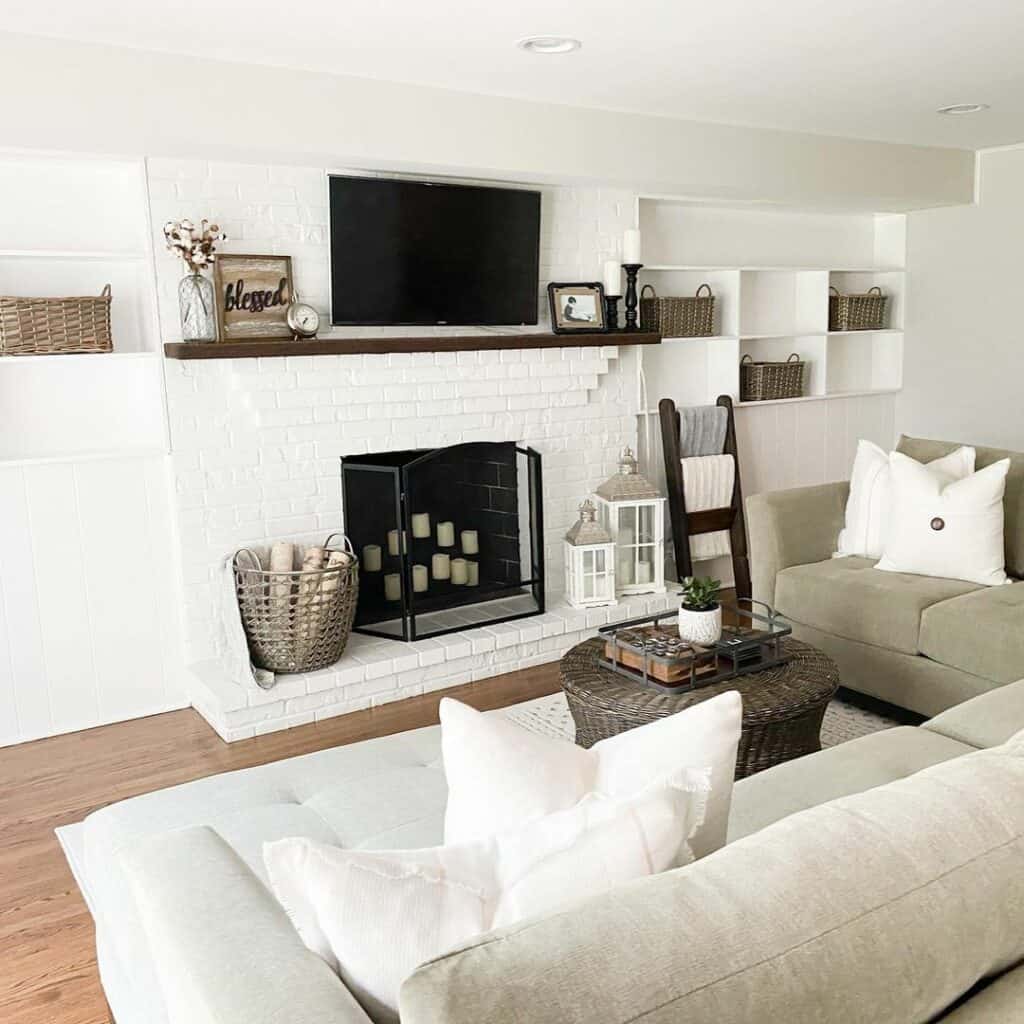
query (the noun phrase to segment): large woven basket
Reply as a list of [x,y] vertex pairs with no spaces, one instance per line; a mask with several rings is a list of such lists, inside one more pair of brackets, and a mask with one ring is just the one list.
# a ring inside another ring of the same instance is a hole
[[111,320],[111,288],[108,283],[98,297],[35,298],[0,296],[0,356],[88,353],[108,353],[112,351]]
[[867,293],[842,295],[835,287],[830,287],[829,306],[829,331],[884,330],[887,299],[879,287],[875,285]]
[[740,366],[740,398],[743,402],[772,400],[801,397],[803,393],[804,374],[806,365],[796,353],[792,353],[786,362],[754,362],[749,354],[743,356]]
[[343,653],[351,631],[358,595],[358,562],[348,538],[342,538],[342,547],[332,547],[333,534],[323,545],[326,552],[344,555],[344,565],[312,571],[275,572],[264,570],[257,555],[247,548],[237,552],[234,559],[235,586],[242,621],[253,663],[258,667],[280,673],[310,672],[334,664]]
[[[655,331],[666,337],[704,337],[713,335],[714,307],[715,299],[707,283],[700,285],[694,297],[658,297],[654,287],[648,284],[642,288],[640,301],[641,323],[644,330]],[[651,294],[647,296],[648,289]]]

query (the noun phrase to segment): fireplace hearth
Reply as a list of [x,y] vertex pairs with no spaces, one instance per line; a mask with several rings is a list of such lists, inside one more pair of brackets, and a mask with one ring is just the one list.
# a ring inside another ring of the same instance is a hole
[[480,442],[435,449],[411,450],[342,457],[341,466],[345,529],[361,561],[360,592],[354,628],[359,633],[411,641],[543,613],[544,587],[541,457],[535,450],[508,442]]

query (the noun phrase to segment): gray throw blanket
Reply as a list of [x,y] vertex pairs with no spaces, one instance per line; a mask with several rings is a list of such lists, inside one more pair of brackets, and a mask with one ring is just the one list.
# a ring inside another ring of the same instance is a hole
[[723,454],[728,423],[728,410],[719,406],[702,406],[700,407],[685,407],[680,410],[681,429],[680,446],[682,458],[718,455]]

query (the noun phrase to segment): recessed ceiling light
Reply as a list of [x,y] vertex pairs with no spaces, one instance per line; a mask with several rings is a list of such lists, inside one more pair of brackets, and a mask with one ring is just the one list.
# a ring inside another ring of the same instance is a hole
[[575,38],[558,36],[533,36],[519,40],[517,44],[518,47],[529,52],[541,54],[564,54],[580,49],[582,45],[581,41]]
[[961,104],[955,104],[939,108],[937,113],[947,115],[960,115],[971,114],[983,111],[989,109],[989,105],[981,103],[963,103]]

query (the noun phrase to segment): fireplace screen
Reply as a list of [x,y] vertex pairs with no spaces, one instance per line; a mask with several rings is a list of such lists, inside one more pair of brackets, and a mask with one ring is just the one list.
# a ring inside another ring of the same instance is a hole
[[543,529],[541,506],[541,460],[538,452],[509,443],[471,443],[433,450],[414,450],[345,457],[341,460],[345,530],[361,560],[360,591],[354,629],[359,632],[409,641],[544,612]]

